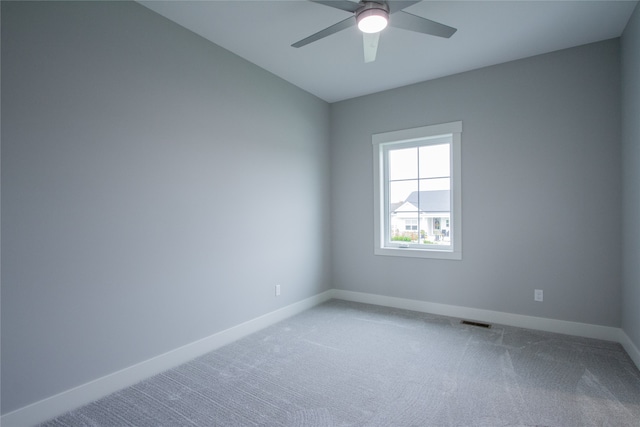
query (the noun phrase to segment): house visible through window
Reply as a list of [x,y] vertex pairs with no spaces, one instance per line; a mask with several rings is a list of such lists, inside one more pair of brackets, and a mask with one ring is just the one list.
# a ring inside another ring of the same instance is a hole
[[460,162],[461,122],[450,123],[373,135],[376,182],[376,205],[375,254],[387,255],[455,259],[461,259],[461,231]]

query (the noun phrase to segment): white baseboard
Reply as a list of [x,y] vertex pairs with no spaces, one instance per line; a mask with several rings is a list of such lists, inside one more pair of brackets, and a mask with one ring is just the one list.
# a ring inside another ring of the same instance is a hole
[[82,406],[162,372],[182,364],[193,359],[308,309],[332,298],[332,290],[330,290],[290,305],[176,349],[116,372],[42,400],[6,414],[0,418],[0,425],[4,427],[19,427],[32,426],[56,417],[69,411]]
[[333,289],[332,298],[417,311],[458,318],[525,328],[591,338],[620,342],[621,329],[617,328],[530,316],[480,309],[450,305],[364,293]]
[[620,336],[619,341],[635,364],[640,370],[640,351],[627,334],[621,329],[620,332]]

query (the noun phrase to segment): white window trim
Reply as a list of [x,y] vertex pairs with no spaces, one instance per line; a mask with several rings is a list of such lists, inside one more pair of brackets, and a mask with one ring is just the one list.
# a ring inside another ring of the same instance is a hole
[[[461,191],[461,143],[462,121],[453,122],[382,133],[372,135],[374,166],[374,254],[379,255],[456,260],[462,260],[462,214]],[[384,162],[383,148],[389,145],[403,143],[417,142],[423,139],[452,134],[451,155],[451,189],[450,193],[451,211],[450,223],[451,245],[447,250],[431,246],[424,248],[408,247],[410,248],[390,247],[385,245],[385,226],[386,208],[384,202],[385,198],[384,193],[385,189]]]

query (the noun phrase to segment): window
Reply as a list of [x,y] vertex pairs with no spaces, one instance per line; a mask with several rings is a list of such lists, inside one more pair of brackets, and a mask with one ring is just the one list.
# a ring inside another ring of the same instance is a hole
[[407,219],[405,222],[405,229],[406,231],[410,231],[417,230],[418,228],[418,220],[416,219]]
[[373,135],[375,186],[375,254],[383,255],[461,260],[461,140],[462,122],[448,123]]

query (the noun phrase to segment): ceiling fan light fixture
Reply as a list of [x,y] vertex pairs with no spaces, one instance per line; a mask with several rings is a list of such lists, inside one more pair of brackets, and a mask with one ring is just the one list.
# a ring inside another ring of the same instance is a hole
[[366,4],[365,8],[358,13],[356,17],[358,28],[365,33],[376,33],[382,31],[388,25],[388,12],[383,5],[371,2]]

